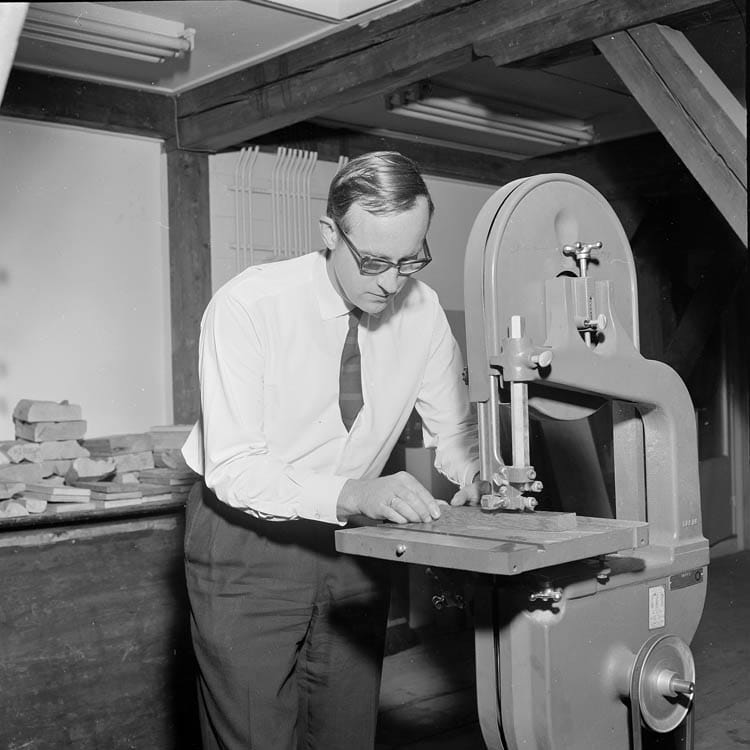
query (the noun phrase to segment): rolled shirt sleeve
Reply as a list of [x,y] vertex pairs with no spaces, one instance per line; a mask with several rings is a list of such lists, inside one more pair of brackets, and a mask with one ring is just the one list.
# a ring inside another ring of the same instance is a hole
[[264,363],[269,343],[256,324],[247,306],[227,292],[217,295],[206,310],[201,328],[199,366],[201,386],[203,449],[203,471],[206,483],[222,501],[262,518],[278,520],[305,518],[340,524],[336,516],[336,502],[347,477],[315,472],[285,461],[269,449],[264,429]]
[[479,469],[478,446],[478,434],[475,415],[468,397],[468,389],[463,379],[464,360],[442,309],[437,307],[430,345],[430,350],[416,404],[417,411],[422,419],[425,447],[435,447],[435,468],[460,487],[470,484]]

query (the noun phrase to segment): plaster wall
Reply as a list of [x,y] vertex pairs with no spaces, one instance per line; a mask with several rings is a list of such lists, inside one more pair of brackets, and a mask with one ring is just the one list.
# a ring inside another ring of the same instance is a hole
[[89,436],[147,430],[151,425],[171,423],[171,364],[169,304],[169,270],[166,216],[166,163],[160,141],[0,117],[0,439],[13,439],[12,409],[21,398],[70,401],[81,405]]

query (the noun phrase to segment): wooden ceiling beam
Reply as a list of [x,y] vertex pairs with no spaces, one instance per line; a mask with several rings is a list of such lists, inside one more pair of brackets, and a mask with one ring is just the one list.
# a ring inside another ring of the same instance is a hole
[[175,120],[174,99],[167,95],[19,69],[12,69],[0,109],[0,115],[80,126],[120,133],[166,139],[174,136]]
[[740,239],[747,247],[747,158],[745,110],[697,53],[681,33],[655,24],[645,26],[599,38],[596,45],[717,207]]
[[[669,16],[669,26],[683,32],[707,26],[715,26],[721,23],[739,23],[744,29],[744,18],[737,3],[733,0],[719,0],[708,5],[678,13]],[[599,53],[589,38],[561,47],[557,48],[510,63],[511,67],[534,69],[546,68],[574,60],[592,56]],[[577,23],[583,19],[576,19]]]
[[696,126],[741,184],[747,189],[747,145],[746,110],[685,37],[682,33],[660,25],[652,24],[633,29],[629,33],[685,112],[685,116],[694,122]]
[[344,104],[391,91],[397,87],[461,66],[480,56],[491,56],[498,64],[506,64],[633,26],[714,5],[706,0],[589,0],[549,0],[532,4],[526,0],[465,0],[451,3],[444,0],[427,0],[362,27],[350,27],[323,40],[177,96],[178,140],[181,149],[216,151],[331,111]]
[[[403,29],[427,17],[438,18],[443,14],[467,3],[454,0],[429,0],[429,4],[418,2],[396,13],[389,14],[373,21],[363,28],[358,25],[348,26],[337,32],[311,43],[188,90],[179,95],[180,116],[186,116],[204,110],[207,103],[220,104],[230,102],[240,92],[250,91],[308,72],[317,66],[341,56],[352,54],[389,41],[401,34]],[[469,5],[477,0],[468,0]]]

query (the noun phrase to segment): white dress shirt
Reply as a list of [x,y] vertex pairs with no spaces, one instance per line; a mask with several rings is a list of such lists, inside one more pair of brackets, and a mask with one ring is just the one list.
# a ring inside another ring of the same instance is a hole
[[201,326],[199,364],[203,413],[182,449],[186,460],[223,502],[266,520],[312,519],[337,524],[336,505],[342,487],[349,478],[378,478],[415,405],[422,419],[425,445],[436,448],[435,466],[455,484],[469,484],[478,469],[477,433],[462,375],[462,357],[434,291],[412,277],[379,317],[363,314],[359,330],[364,405],[348,433],[341,420],[338,398],[339,370],[350,307],[335,290],[327,274],[324,251],[292,259],[249,268],[224,285],[208,304]]

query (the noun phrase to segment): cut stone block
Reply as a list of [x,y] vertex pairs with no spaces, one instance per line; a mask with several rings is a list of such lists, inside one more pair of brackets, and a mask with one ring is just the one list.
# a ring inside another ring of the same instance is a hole
[[113,477],[112,482],[114,484],[124,485],[131,484],[139,484],[139,476],[138,472],[133,472],[119,473],[119,472]]
[[85,420],[52,422],[40,422],[30,423],[16,419],[14,421],[16,438],[37,442],[64,440],[78,440],[84,437],[87,424]]
[[146,483],[168,485],[172,487],[187,486],[188,490],[201,477],[190,470],[181,470],[157,468],[140,471],[139,476],[140,480]]
[[44,512],[47,507],[47,500],[35,497],[28,497],[24,495],[17,499],[25,508],[29,514],[35,514]]
[[6,441],[0,442],[0,453],[7,457],[11,463],[19,463],[23,461],[36,462],[40,462],[42,459],[39,443],[21,440],[15,441]]
[[33,487],[43,486],[48,488],[63,487],[65,486],[65,482],[64,477],[55,475],[44,478],[40,483],[32,484],[27,486],[27,490]]
[[95,459],[91,458],[79,458],[73,460],[66,474],[66,481],[71,484],[81,481],[91,481],[104,480],[110,478],[115,472],[116,468],[114,459],[110,458]]
[[139,489],[144,497],[162,499],[171,499],[172,497],[171,488],[162,484],[156,484],[140,483]]
[[121,453],[135,453],[151,450],[151,439],[149,433],[128,433],[130,434],[111,435],[86,439],[83,444],[90,452],[92,456],[112,456]]
[[49,477],[52,478],[54,477],[61,478],[65,477],[73,461],[69,459],[68,460],[60,459],[62,460],[46,461],[41,462],[41,464],[45,478]]
[[89,451],[85,448],[76,440],[58,440],[56,441],[47,441],[40,443],[40,451],[42,460],[48,460],[52,461],[61,460],[66,460],[84,457],[88,457],[90,455]]
[[21,493],[25,490],[26,485],[21,482],[16,482],[4,481],[0,483],[0,500],[9,499]]
[[166,425],[151,427],[149,433],[151,438],[152,450],[177,449],[181,449],[194,425]]
[[52,422],[77,421],[82,419],[81,407],[75,404],[71,404],[66,400],[59,402],[39,400],[21,399],[14,409],[13,416],[17,420],[31,423],[42,422]]
[[38,498],[44,499],[50,502],[81,502],[87,500],[90,496],[90,490],[76,486],[71,486],[63,484],[56,484],[40,483],[38,484],[27,485],[25,496],[32,496]]
[[25,463],[11,464],[0,466],[0,482],[21,482],[26,484],[39,482],[43,478],[44,472],[41,464],[24,462]]
[[114,455],[113,458],[118,473],[127,473],[154,468],[153,453],[149,450],[136,453]]
[[29,515],[29,512],[23,504],[16,499],[5,500],[0,501],[0,518],[5,518],[20,517]]
[[155,467],[163,468],[187,470],[188,467],[180,449],[163,449],[153,453]]

